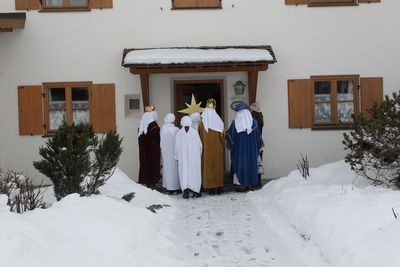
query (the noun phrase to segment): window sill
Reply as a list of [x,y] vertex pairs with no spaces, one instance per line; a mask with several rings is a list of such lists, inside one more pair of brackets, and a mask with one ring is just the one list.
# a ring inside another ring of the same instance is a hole
[[198,9],[202,10],[207,9],[205,10],[216,9],[222,9],[222,6],[218,7],[188,7],[182,8],[176,7],[172,7],[171,10],[198,10]]
[[45,8],[40,10],[40,12],[45,12],[43,13],[50,12],[87,12],[92,10],[88,7],[83,7],[81,8]]
[[316,3],[312,4],[308,4],[308,7],[323,7],[340,6],[357,6],[360,4],[354,3]]
[[346,125],[342,126],[338,125],[317,125],[319,126],[314,126],[310,129],[313,131],[317,131],[332,130],[350,130],[355,129],[351,126],[353,125]]
[[49,133],[44,133],[42,136],[42,138],[50,138],[55,136],[55,132],[47,132]]

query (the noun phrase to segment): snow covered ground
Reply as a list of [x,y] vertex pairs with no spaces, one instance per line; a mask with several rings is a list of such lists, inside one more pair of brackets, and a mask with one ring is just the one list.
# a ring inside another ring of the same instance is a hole
[[[400,242],[400,219],[395,219],[392,210],[400,213],[400,192],[389,189],[372,187],[360,178],[353,183],[355,176],[342,161],[311,169],[311,177],[305,181],[296,170],[288,176],[269,183],[261,190],[248,193],[230,193],[219,196],[205,196],[199,199],[184,200],[179,196],[167,196],[143,187],[133,182],[119,169],[101,190],[102,195],[83,198],[76,195],[71,195],[52,205],[49,209],[32,211],[21,215],[10,213],[4,205],[4,199],[0,197],[0,266],[49,266],[53,267],[76,266],[179,266],[232,266],[323,267],[327,266],[350,267],[400,266],[400,260],[397,254]],[[153,214],[147,207],[154,204],[166,204],[170,205]],[[136,192],[135,198],[129,203],[121,199],[122,194]],[[46,200],[52,202],[51,189],[46,192]]]

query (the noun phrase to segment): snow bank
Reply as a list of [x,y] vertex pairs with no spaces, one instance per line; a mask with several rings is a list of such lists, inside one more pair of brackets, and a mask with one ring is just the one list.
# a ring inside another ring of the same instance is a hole
[[[47,266],[58,267],[83,266],[87,267],[112,266],[179,266],[178,261],[169,255],[176,245],[165,237],[168,232],[163,225],[163,221],[174,214],[174,207],[166,208],[169,212],[161,211],[156,215],[144,207],[148,204],[164,204],[168,198],[138,185],[124,175],[119,169],[102,189],[103,193],[110,196],[99,195],[88,197],[80,197],[76,194],[72,194],[55,203],[48,209],[38,209],[21,215],[9,212],[8,209],[0,209],[0,266],[26,267]],[[135,198],[129,203],[119,198],[127,192],[137,192]],[[163,235],[157,234],[162,231]]]
[[315,245],[327,262],[334,266],[353,267],[400,266],[400,260],[397,256],[400,243],[400,219],[396,220],[391,208],[400,213],[400,192],[389,189],[369,186],[367,182],[361,178],[356,179],[355,175],[345,163],[341,162],[330,164],[311,170],[311,177],[304,181],[298,171],[294,171],[287,177],[269,183],[261,190],[250,195],[258,206],[261,213],[265,213],[263,206],[268,205],[274,205],[304,240]]
[[100,189],[101,194],[104,195],[116,197],[120,199],[123,195],[131,192],[135,192],[135,197],[131,200],[135,205],[143,207],[147,207],[153,204],[170,204],[171,200],[168,196],[160,194],[158,191],[150,189],[135,182],[131,179],[123,172],[117,168],[112,176],[105,185],[103,185]]

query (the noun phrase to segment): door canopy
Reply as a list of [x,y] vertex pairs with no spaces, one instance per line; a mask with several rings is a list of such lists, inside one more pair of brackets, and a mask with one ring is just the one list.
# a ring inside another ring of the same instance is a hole
[[159,48],[125,49],[123,53],[122,66],[130,69],[130,73],[140,75],[143,101],[144,106],[149,105],[149,74],[180,73],[229,72],[248,72],[249,96],[250,102],[255,102],[256,98],[258,74],[259,71],[267,71],[268,65],[277,62],[271,46],[264,46],[233,46],[201,47],[181,47]]

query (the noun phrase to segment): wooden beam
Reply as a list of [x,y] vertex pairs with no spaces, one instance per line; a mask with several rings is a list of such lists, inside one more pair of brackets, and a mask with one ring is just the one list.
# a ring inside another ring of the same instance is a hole
[[142,95],[143,104],[143,108],[144,110],[146,106],[150,105],[149,85],[149,74],[140,74],[140,78]]
[[249,72],[248,73],[248,78],[249,96],[249,104],[256,102],[257,89],[258,79],[258,71],[251,71]]
[[133,74],[157,74],[180,73],[189,73],[222,72],[253,72],[264,71],[268,69],[268,64],[264,64],[260,65],[238,65],[216,66],[200,66],[202,65],[194,66],[169,66],[161,67],[163,66],[157,67],[137,67],[131,66],[129,71]]

